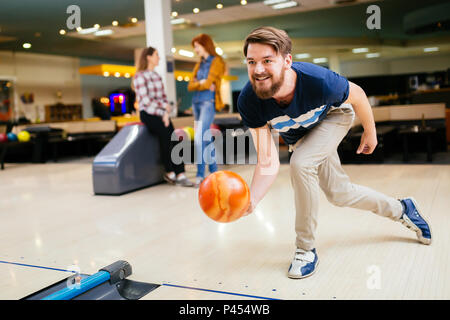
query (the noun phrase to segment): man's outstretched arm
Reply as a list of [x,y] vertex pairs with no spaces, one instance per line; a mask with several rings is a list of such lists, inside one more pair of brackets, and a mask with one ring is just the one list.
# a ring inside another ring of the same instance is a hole
[[357,150],[357,153],[370,154],[373,152],[377,144],[377,137],[375,123],[373,116],[373,112],[367,97],[363,89],[357,85],[349,81],[349,94],[348,99],[343,103],[350,103],[353,107],[356,114],[359,118],[363,127],[364,131],[361,140],[360,145]]
[[265,195],[276,178],[278,173],[280,164],[278,151],[271,134],[269,127],[266,125],[262,127],[250,130],[257,153],[257,162],[250,188],[251,198],[251,202],[246,215],[251,213],[259,202]]

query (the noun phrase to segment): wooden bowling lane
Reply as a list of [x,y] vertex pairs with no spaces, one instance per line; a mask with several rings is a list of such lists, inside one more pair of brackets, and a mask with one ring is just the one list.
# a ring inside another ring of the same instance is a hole
[[[283,164],[275,184],[253,214],[228,224],[221,224],[211,220],[202,213],[197,200],[197,189],[160,185],[118,197],[94,196],[92,192],[91,162],[75,162],[9,166],[1,173],[0,197],[0,260],[15,261],[31,264],[64,268],[76,263],[83,273],[92,274],[102,267],[118,260],[127,260],[133,267],[131,280],[221,291],[225,294],[163,285],[144,299],[245,299],[244,296],[226,294],[232,293],[282,299],[450,299],[450,280],[448,273],[450,233],[450,222],[447,212],[450,205],[450,166],[436,165],[349,165],[343,166],[353,181],[397,197],[414,196],[431,221],[434,238],[432,246],[423,246],[416,241],[415,234],[399,224],[365,211],[333,207],[321,193],[317,238],[317,246],[320,262],[317,272],[309,278],[300,280],[287,279],[286,273],[294,252],[294,205],[288,166]],[[22,268],[23,278],[6,270],[0,285],[3,300],[20,298],[41,287],[40,283],[27,284],[25,273],[33,273]],[[247,182],[251,181],[254,166],[225,166],[227,170],[238,172]],[[379,288],[367,286],[372,274],[379,274]],[[54,283],[67,275],[54,271],[45,271],[56,274]],[[195,168],[188,166],[188,176],[195,176]],[[0,268],[13,268],[4,265]]]

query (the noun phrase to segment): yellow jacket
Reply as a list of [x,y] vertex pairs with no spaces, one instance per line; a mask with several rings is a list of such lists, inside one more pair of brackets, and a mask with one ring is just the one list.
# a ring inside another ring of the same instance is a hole
[[201,84],[196,79],[197,73],[200,66],[200,62],[197,62],[194,68],[193,73],[193,78],[189,81],[188,86],[188,91],[199,91],[208,90],[213,83],[216,87],[215,94],[215,107],[218,112],[224,107],[220,92],[222,76],[224,75],[225,71],[225,62],[221,57],[217,56],[212,60],[209,72],[208,77],[205,82]]

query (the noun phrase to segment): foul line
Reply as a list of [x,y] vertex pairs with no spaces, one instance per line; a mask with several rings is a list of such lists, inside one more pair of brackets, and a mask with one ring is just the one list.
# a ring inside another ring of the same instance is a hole
[[4,261],[0,260],[0,263],[15,265],[28,267],[39,268],[43,269],[59,271],[75,273],[75,271],[71,270],[61,269],[57,268],[53,268],[49,267],[41,266],[27,264],[12,262]]
[[217,293],[226,294],[245,297],[262,299],[269,300],[281,300],[279,299],[259,296],[249,295],[237,293],[222,291],[207,289],[191,287],[185,286],[175,285],[163,283],[164,284],[161,285],[166,286],[189,289],[202,291],[209,292]]

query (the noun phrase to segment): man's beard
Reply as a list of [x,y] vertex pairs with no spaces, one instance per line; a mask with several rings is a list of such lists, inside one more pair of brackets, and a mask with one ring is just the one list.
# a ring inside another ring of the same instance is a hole
[[279,90],[283,84],[284,82],[284,72],[281,72],[278,81],[274,81],[273,75],[266,74],[260,75],[257,76],[259,77],[270,76],[270,79],[272,79],[272,84],[269,88],[265,89],[263,88],[259,88],[256,86],[256,82],[255,75],[252,76],[251,81],[250,81],[254,91],[259,98],[262,99],[268,99],[274,96]]

